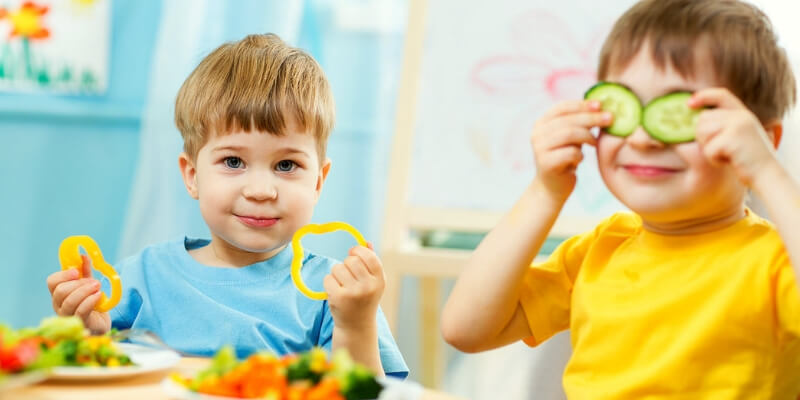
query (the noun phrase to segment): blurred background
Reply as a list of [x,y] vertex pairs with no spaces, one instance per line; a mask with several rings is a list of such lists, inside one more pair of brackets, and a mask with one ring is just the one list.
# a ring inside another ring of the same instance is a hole
[[[185,192],[176,163],[182,142],[173,122],[173,102],[179,86],[201,58],[223,42],[237,40],[250,33],[275,32],[290,43],[306,50],[319,61],[332,85],[337,105],[337,124],[328,146],[333,167],[313,219],[318,222],[341,220],[353,224],[380,248],[387,178],[408,13],[408,0],[42,0],[30,3],[13,0],[0,1],[0,68],[0,314],[0,321],[16,326],[34,325],[53,312],[44,279],[59,268],[56,249],[63,238],[80,233],[96,239],[108,261],[114,263],[151,244],[182,235],[207,237],[207,232],[194,201]],[[450,351],[445,387],[479,399],[478,388],[462,389],[475,384],[474,375],[497,377],[493,390],[509,384],[507,363],[526,362],[525,347],[514,347],[513,354],[466,356]],[[417,289],[413,279],[405,277],[395,336],[412,370],[411,378],[417,380],[419,336],[439,332],[418,333]],[[790,19],[798,14],[795,2],[757,1],[769,13],[796,66],[800,51],[787,38],[800,38],[800,30]],[[538,88],[516,85],[526,77],[514,63],[489,71],[485,77],[492,90],[525,99]],[[343,233],[305,239],[306,248],[341,259],[353,240]],[[791,115],[780,155],[795,173],[799,170],[797,115]],[[560,388],[560,368],[567,356],[568,336],[562,335],[543,376],[549,388]],[[525,104],[525,117],[513,119],[524,134],[509,145],[519,150],[522,158],[528,161],[527,128],[541,111],[541,104]],[[12,30],[12,12],[22,12],[22,30]],[[524,180],[532,176],[531,169],[516,166],[513,172]],[[456,5],[447,16],[455,22],[466,9]],[[592,69],[596,59],[581,53],[581,60]],[[489,111],[472,116],[492,121]],[[512,159],[517,153],[501,153],[499,158]],[[617,1],[620,11],[633,1]],[[516,367],[518,375],[534,370]],[[581,17],[565,25],[582,25]],[[617,10],[604,19],[610,25]],[[502,74],[518,74],[503,82]],[[460,26],[467,32],[481,26]],[[544,8],[547,1],[530,1]],[[451,120],[443,120],[442,134]]]

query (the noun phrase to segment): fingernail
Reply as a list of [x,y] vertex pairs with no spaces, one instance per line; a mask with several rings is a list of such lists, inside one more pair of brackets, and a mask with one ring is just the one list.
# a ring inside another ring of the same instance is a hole
[[71,268],[68,272],[68,276],[71,278],[78,278],[79,276],[77,269],[73,268]]
[[607,122],[611,121],[612,117],[613,117],[611,113],[607,112],[604,112],[602,115],[602,120],[603,122]]

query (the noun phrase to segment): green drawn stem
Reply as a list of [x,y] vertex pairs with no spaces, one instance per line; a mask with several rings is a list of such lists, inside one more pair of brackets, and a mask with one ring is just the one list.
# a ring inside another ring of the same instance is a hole
[[34,78],[32,62],[30,52],[30,45],[28,37],[24,37],[20,40],[22,40],[22,44],[23,56],[25,64],[26,77],[29,79],[33,79]]

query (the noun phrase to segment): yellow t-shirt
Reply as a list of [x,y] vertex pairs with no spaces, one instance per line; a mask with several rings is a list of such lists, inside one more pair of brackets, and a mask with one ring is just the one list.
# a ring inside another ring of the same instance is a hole
[[616,214],[596,227],[594,231],[567,239],[545,262],[532,265],[526,275],[521,302],[533,336],[524,341],[534,346],[560,331],[570,328],[573,354],[565,370],[563,384],[569,399],[796,399],[800,389],[800,291],[781,239],[772,225],[748,210],[745,218],[726,228],[710,233],[677,237],[654,234],[643,229],[640,217],[629,213]]

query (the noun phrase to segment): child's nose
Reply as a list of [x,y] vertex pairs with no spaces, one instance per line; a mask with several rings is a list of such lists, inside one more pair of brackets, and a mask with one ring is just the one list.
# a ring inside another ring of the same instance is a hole
[[655,139],[646,132],[644,128],[640,125],[635,129],[633,133],[629,135],[626,139],[627,143],[631,146],[635,148],[644,150],[649,149],[663,148],[665,145],[664,143]]
[[254,200],[259,201],[269,200],[277,198],[277,188],[274,179],[266,174],[251,174],[242,192],[244,197]]

